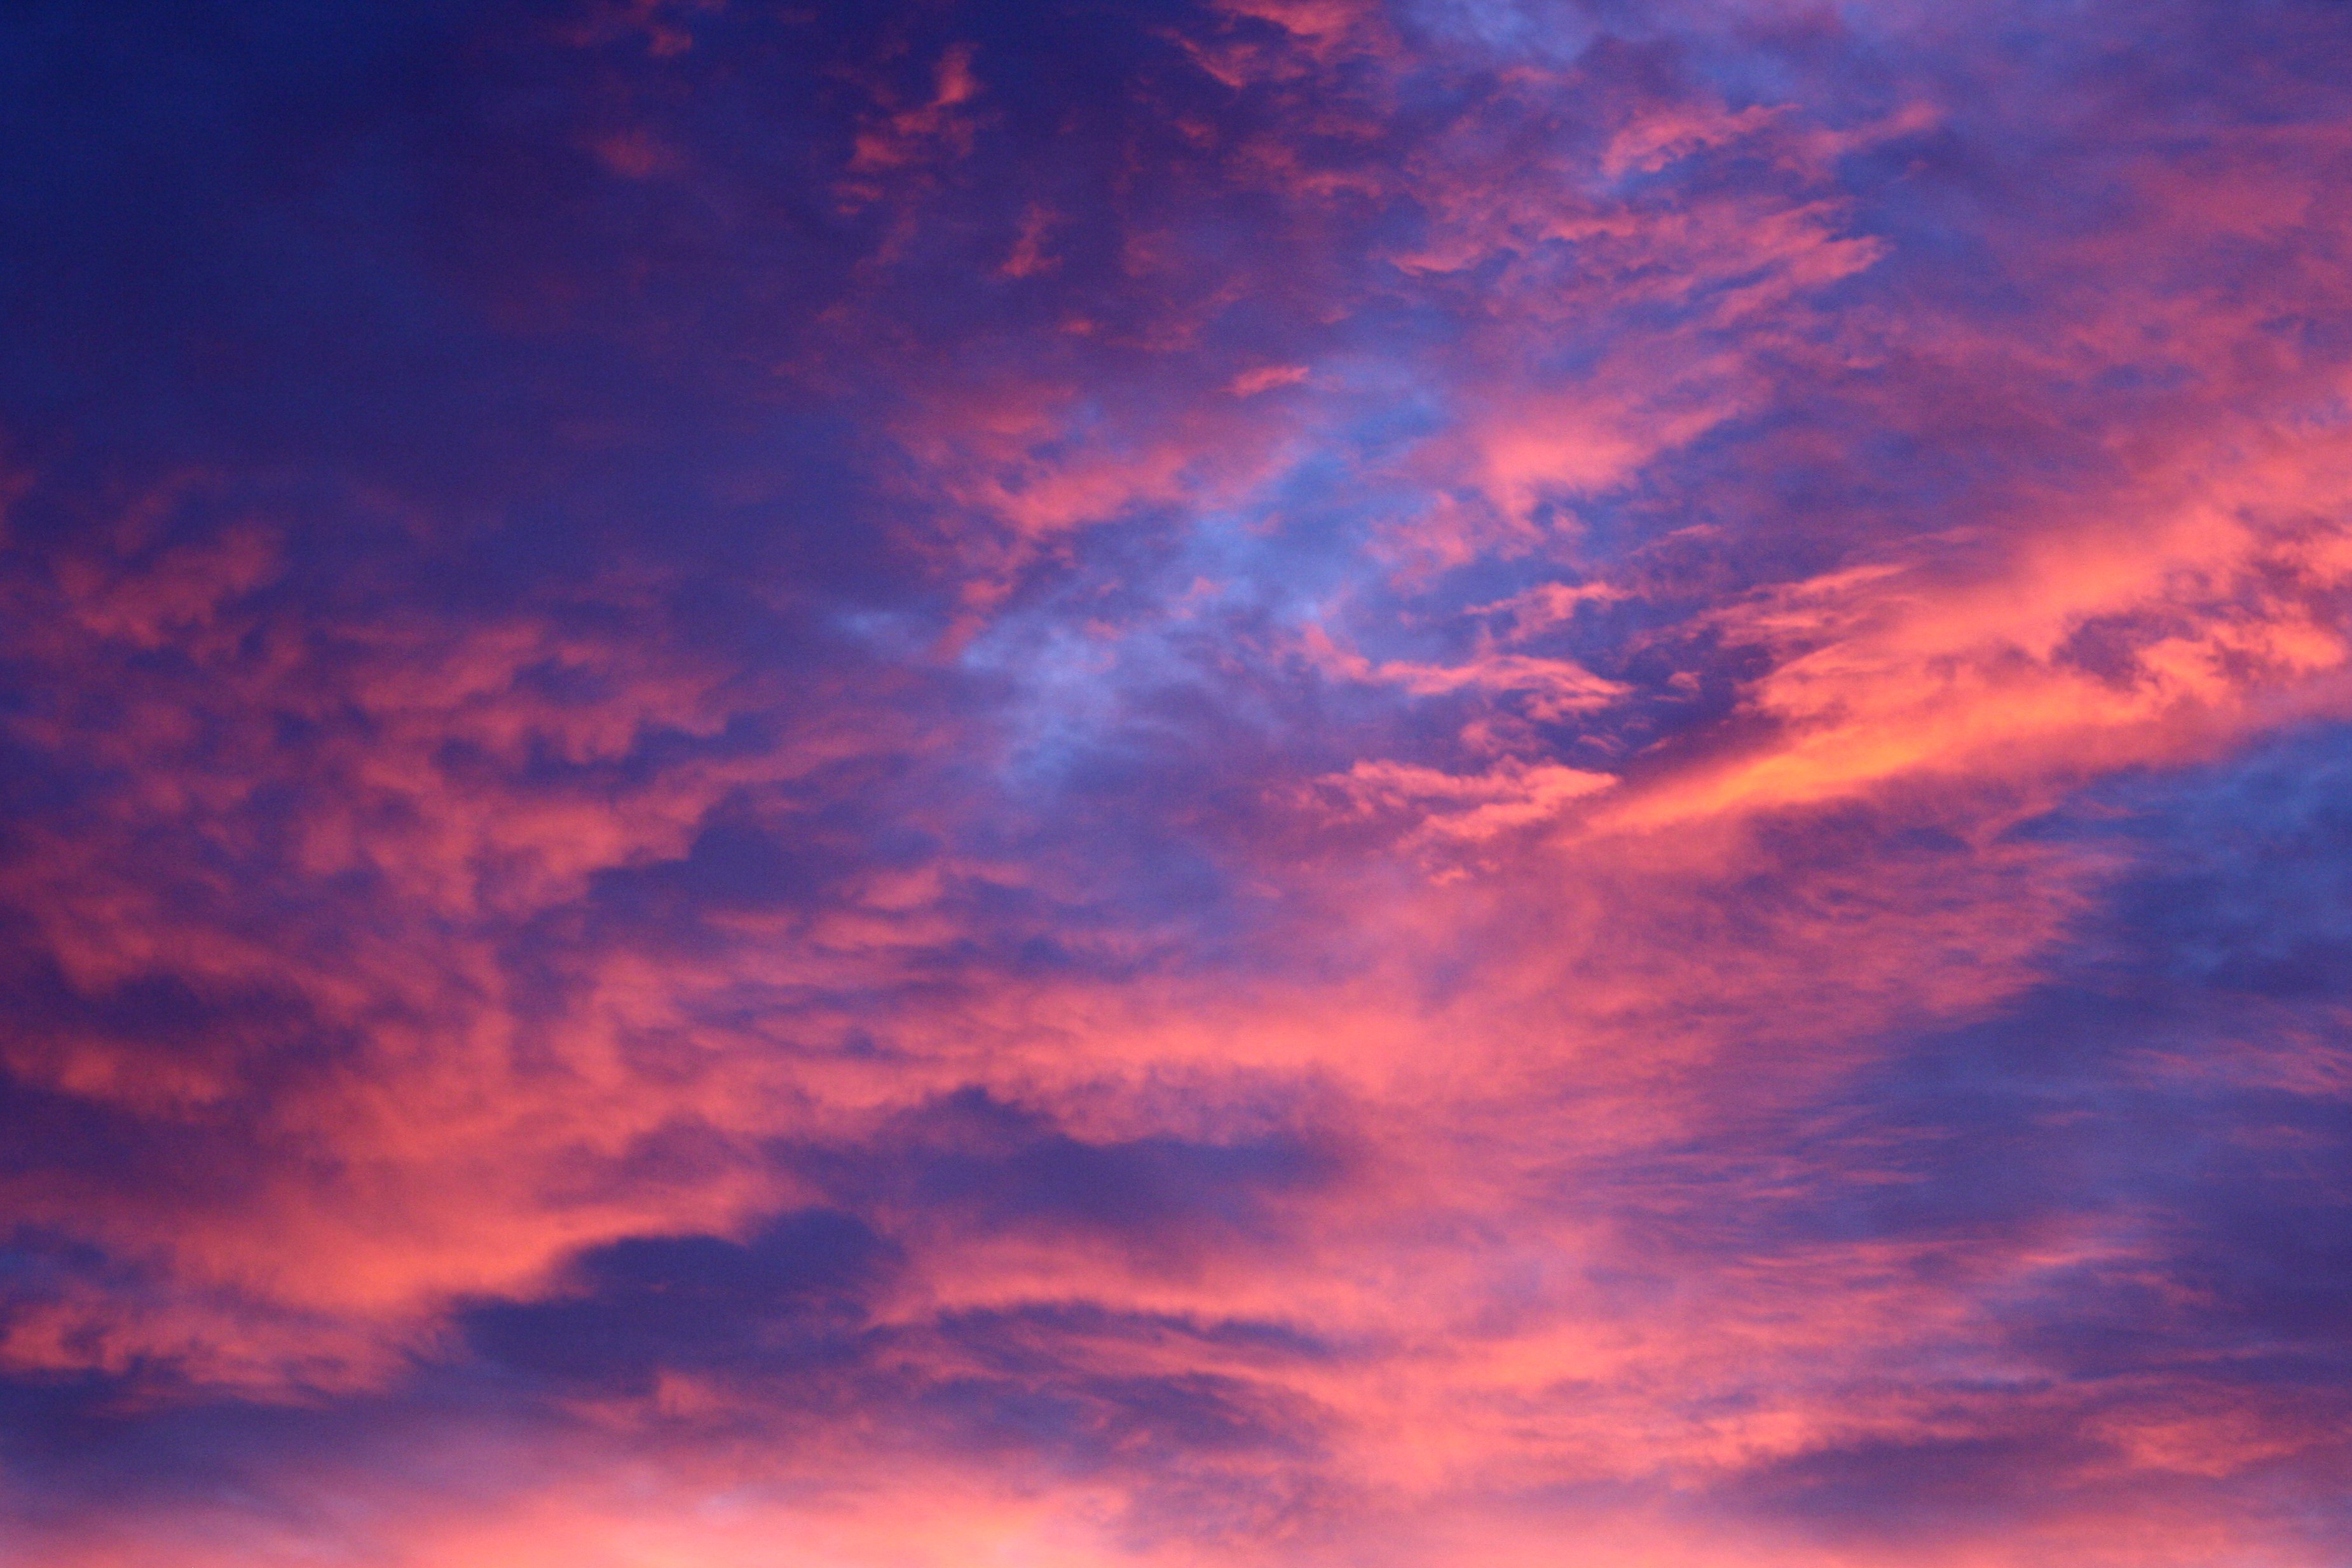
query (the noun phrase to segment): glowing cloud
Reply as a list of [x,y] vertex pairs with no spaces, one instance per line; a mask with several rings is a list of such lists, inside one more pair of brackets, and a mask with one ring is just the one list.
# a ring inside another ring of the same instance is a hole
[[1589,1564],[1593,1568],[2339,1568],[2352,1519],[2352,13],[2330,0],[2077,5],[1284,0],[995,5],[434,2],[394,6],[19,5],[0,19],[0,1563],[11,1568],[536,1568]]

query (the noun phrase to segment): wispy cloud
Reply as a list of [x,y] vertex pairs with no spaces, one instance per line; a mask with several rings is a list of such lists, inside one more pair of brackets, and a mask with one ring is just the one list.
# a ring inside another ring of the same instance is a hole
[[361,1562],[442,1566],[1385,1563],[2326,1568],[2340,1555],[2352,1383],[2351,926],[2352,287],[2345,11],[2333,4],[1531,6],[1507,0],[887,6],[600,3],[547,6],[23,8],[4,33],[0,504],[0,1556],[36,1568]]

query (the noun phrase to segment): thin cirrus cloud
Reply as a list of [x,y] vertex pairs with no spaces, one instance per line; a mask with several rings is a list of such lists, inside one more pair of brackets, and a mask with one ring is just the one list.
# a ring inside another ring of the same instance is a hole
[[2346,771],[2352,764],[2352,336],[2339,5],[1652,5],[1325,0],[1011,7],[599,2],[552,5],[22,7],[7,20],[0,389],[0,1559],[27,1563],[750,1564],[2086,1564],[2321,1566],[2341,1552],[2352,1385]]

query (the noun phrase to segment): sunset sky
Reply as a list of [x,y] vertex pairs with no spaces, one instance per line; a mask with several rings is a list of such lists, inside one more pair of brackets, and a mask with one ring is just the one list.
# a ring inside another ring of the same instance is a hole
[[0,38],[0,1568],[2347,1568],[2352,1531],[2352,5],[2296,0],[15,0]]

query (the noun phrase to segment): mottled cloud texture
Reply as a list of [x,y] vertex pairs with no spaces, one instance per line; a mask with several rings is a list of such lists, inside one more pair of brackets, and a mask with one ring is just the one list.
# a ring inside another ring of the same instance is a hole
[[0,1561],[13,1568],[2341,1568],[2352,1523],[2352,13],[2336,0],[1081,0],[23,3],[0,26]]

